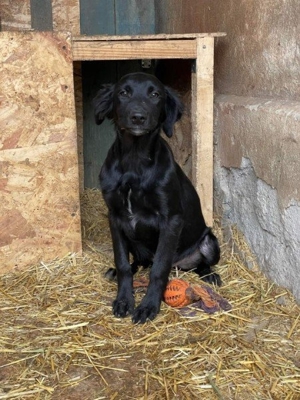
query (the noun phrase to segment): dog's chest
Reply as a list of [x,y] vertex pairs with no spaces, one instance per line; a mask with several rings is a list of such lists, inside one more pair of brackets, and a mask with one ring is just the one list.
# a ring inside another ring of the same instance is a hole
[[128,187],[123,193],[123,204],[125,209],[129,216],[130,217],[132,217],[137,214],[144,211],[147,207],[146,206],[147,202],[147,198],[143,190],[137,190],[131,187]]
[[123,191],[123,218],[127,219],[133,229],[136,229],[137,225],[141,226],[150,225],[152,226],[157,224],[157,220],[159,215],[158,209],[152,194],[148,192],[143,191],[141,188],[137,189],[129,186],[127,191]]

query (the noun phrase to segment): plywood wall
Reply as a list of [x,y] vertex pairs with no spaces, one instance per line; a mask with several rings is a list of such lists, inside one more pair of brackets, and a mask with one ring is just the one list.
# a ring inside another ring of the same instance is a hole
[[53,31],[68,31],[75,35],[80,35],[80,23],[79,4],[79,0],[52,0],[53,27]]
[[[80,19],[79,0],[50,0],[49,9],[49,14],[45,20],[45,5],[43,1],[37,0],[1,0],[0,21],[1,19],[0,31],[21,31],[35,29],[43,31],[49,30],[49,26],[53,27],[53,31],[66,31],[70,32],[74,35],[80,34]],[[48,20],[46,25],[46,20],[51,19],[51,24]]]
[[81,252],[81,247],[77,147],[77,137],[75,115],[72,60],[71,56],[70,39],[67,34],[38,33],[2,32],[0,36],[0,59],[1,63],[0,80],[0,258],[0,272],[15,268],[22,268],[29,264],[62,256],[69,252]]
[[0,30],[5,31],[27,30],[31,29],[30,1],[31,0],[1,0],[0,17]]

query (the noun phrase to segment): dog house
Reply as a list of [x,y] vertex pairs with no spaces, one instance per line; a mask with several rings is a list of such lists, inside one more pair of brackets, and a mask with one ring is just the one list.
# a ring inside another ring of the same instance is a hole
[[[224,34],[220,33],[169,35],[165,34],[129,36],[73,36],[64,32],[1,32],[0,124],[1,128],[0,145],[0,246],[1,272],[37,262],[63,256],[69,252],[81,252],[80,206],[79,193],[82,163],[78,162],[78,154],[82,153],[76,122],[76,111],[74,95],[74,70],[77,61],[115,60],[184,59],[192,60],[191,77],[192,172],[194,184],[200,196],[204,215],[208,224],[212,225],[213,193],[213,67],[215,38]],[[77,115],[78,126],[81,116]]]

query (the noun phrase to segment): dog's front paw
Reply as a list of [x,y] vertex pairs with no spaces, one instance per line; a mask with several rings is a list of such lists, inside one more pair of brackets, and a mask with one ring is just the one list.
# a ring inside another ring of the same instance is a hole
[[147,302],[145,301],[140,304],[134,311],[132,319],[133,322],[142,324],[146,322],[148,320],[153,320],[159,312],[160,310],[160,301],[158,304],[154,302]]
[[117,298],[113,303],[113,313],[116,317],[120,317],[123,318],[130,314],[132,314],[134,309],[134,298],[132,295],[131,297],[125,298],[126,297],[121,298]]

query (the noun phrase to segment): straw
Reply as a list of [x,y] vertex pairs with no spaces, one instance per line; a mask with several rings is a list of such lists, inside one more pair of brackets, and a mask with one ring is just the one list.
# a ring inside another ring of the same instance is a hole
[[[259,270],[244,240],[239,236],[235,243],[235,232],[232,243],[224,241],[221,228],[216,223],[215,230],[222,244],[222,257],[217,269],[223,279],[223,287],[214,289],[232,304],[232,310],[209,315],[200,310],[188,317],[181,315],[177,310],[162,303],[161,311],[155,320],[143,325],[134,325],[130,318],[118,319],[112,315],[111,304],[116,294],[116,284],[104,278],[106,270],[114,264],[106,210],[100,192],[96,190],[86,190],[82,196],[82,217],[84,248],[84,255],[68,254],[62,258],[34,265],[25,270],[3,275],[0,279],[0,399],[68,400],[125,399],[196,399],[215,400],[250,399],[257,400],[284,399],[293,400],[300,399],[300,332],[299,307],[289,292],[269,281]],[[200,284],[197,274],[172,271],[172,277],[180,277],[194,284]],[[148,271],[142,269],[137,272],[138,277],[147,277]],[[249,270],[243,260],[248,257],[254,267]],[[135,296],[137,305],[144,294],[136,292]],[[243,257],[236,249],[238,245],[243,251]]]

